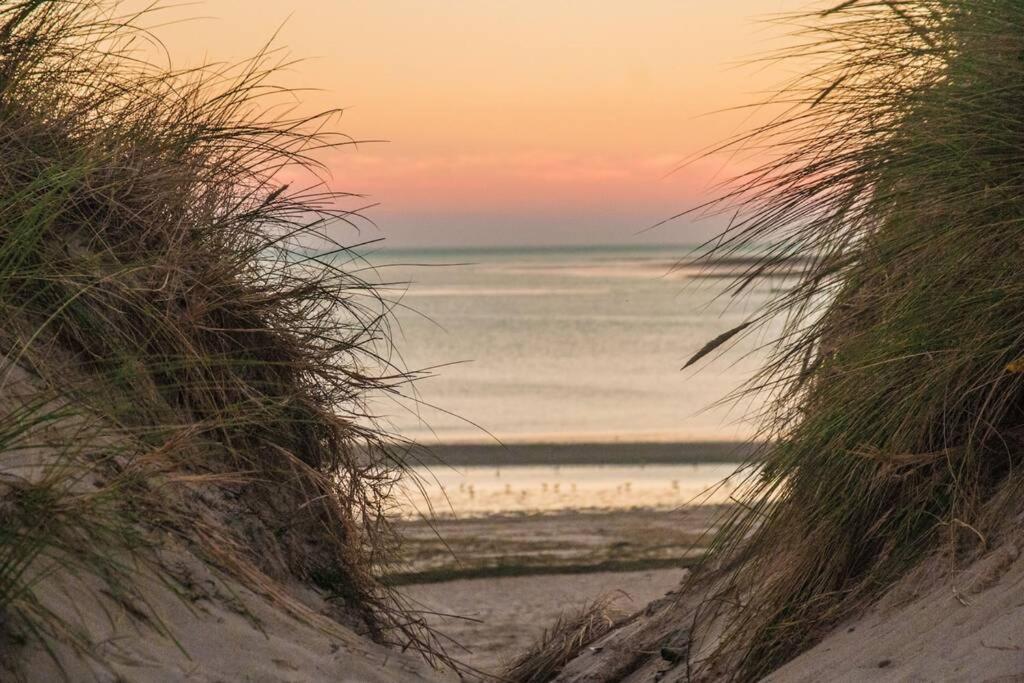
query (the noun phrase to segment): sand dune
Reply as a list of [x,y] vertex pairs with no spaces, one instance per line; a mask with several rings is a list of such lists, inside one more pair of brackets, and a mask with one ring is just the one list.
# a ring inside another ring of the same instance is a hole
[[[886,593],[885,597],[869,611],[838,626],[815,646],[767,677],[777,682],[864,681],[1024,681],[1024,558],[1021,554],[1024,535],[1018,533],[965,568],[950,573],[950,558],[940,555],[928,559]],[[652,604],[606,637],[593,643],[555,679],[562,683],[593,683],[619,681],[630,683],[683,683],[689,680],[687,660],[668,661],[661,648],[673,643],[686,652],[693,609],[702,597],[674,595]],[[699,660],[705,649],[688,653],[691,664]]]

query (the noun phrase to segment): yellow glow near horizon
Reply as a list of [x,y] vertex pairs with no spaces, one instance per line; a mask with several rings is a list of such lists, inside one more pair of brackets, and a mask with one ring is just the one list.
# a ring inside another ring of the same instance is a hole
[[[340,129],[359,140],[387,140],[332,153],[328,160],[338,189],[364,194],[381,205],[368,213],[397,244],[627,242],[639,230],[698,201],[723,162],[714,159],[665,177],[680,161],[737,131],[745,115],[709,113],[758,101],[779,79],[779,74],[741,65],[771,47],[777,32],[758,21],[772,14],[804,8],[808,0],[649,0],[631,3],[589,0],[417,0],[337,1],[329,0],[211,0],[168,10],[160,17],[171,22],[156,31],[179,67],[207,60],[237,60],[252,54],[280,28],[275,42],[301,61],[281,76],[284,86],[318,89],[301,95],[303,110],[344,107]],[[653,241],[680,241],[690,237],[685,228],[660,232]]]

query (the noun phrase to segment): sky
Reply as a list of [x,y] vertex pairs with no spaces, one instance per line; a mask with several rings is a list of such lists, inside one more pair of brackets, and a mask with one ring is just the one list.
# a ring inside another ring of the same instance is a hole
[[764,21],[775,14],[807,7],[805,0],[255,0],[206,0],[174,7],[150,19],[177,68],[202,62],[244,59],[272,39],[297,61],[280,74],[278,82],[301,91],[299,111],[344,108],[336,128],[362,143],[330,152],[325,158],[334,189],[357,193],[373,226],[364,225],[364,238],[384,237],[394,247],[616,243],[691,243],[708,237],[720,223],[680,220],[649,232],[643,230],[709,197],[715,183],[726,179],[744,163],[726,155],[711,156],[676,170],[683,161],[749,126],[749,111],[726,110],[760,101],[786,76],[778,68],[752,62],[778,44],[779,28]]

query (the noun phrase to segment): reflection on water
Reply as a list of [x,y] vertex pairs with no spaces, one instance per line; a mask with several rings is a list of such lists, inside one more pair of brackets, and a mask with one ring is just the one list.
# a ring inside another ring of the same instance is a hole
[[400,512],[403,516],[414,517],[427,514],[432,508],[434,515],[466,517],[508,513],[529,513],[595,509],[674,508],[689,504],[725,503],[737,489],[745,475],[732,476],[738,466],[731,464],[700,465],[515,466],[509,467],[414,468],[421,490],[408,484]]
[[[722,297],[723,280],[693,279],[694,268],[672,269],[687,252],[685,248],[584,247],[560,249],[391,252],[372,257],[375,262],[417,264],[383,269],[380,277],[394,284],[386,291],[403,302],[396,308],[398,345],[407,368],[436,370],[415,385],[419,403],[394,402],[384,395],[371,412],[388,420],[397,433],[428,445],[499,440],[504,443],[583,441],[642,441],[655,437],[669,441],[742,441],[756,432],[741,416],[760,405],[754,396],[736,406],[715,404],[745,382],[766,360],[761,345],[778,330],[767,328],[763,337],[735,338],[736,348],[704,372],[680,371],[687,358],[711,339],[743,323],[771,297],[772,283],[754,284],[740,297]],[[750,267],[746,261],[729,267]]]

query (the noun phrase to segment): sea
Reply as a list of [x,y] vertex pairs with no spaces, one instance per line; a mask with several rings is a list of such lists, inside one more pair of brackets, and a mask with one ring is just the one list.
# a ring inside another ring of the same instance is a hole
[[[442,452],[446,444],[581,444],[610,453],[639,442],[679,443],[742,442],[753,437],[761,395],[731,398],[767,359],[765,345],[777,331],[769,326],[684,371],[685,361],[712,339],[744,322],[785,284],[784,280],[766,280],[733,297],[724,292],[735,271],[688,266],[694,249],[684,246],[590,246],[553,248],[380,249],[364,254],[393,304],[395,344],[404,366],[422,375],[405,397],[373,406],[395,432]],[[514,469],[482,466],[434,468],[426,477],[429,503],[451,504],[454,492],[475,492],[461,507],[477,513],[504,510],[631,506],[656,498],[658,503],[676,503],[695,491],[689,483],[710,484],[730,474],[729,466],[681,464],[656,471],[624,468],[619,457],[609,463],[566,467],[556,463],[519,468],[520,482]],[[506,500],[481,504],[480,490],[507,493]],[[639,481],[659,482],[657,495]],[[522,492],[535,490],[538,498],[532,502]]]

